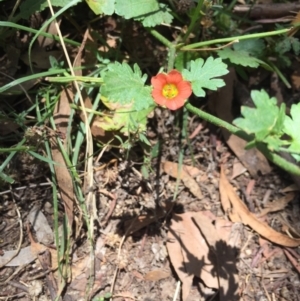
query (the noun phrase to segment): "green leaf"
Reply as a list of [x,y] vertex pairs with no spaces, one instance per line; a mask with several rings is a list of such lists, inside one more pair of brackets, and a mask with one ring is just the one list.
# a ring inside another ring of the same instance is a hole
[[205,64],[203,58],[199,58],[194,61],[191,61],[190,70],[185,69],[181,72],[184,78],[192,83],[192,89],[195,95],[199,97],[205,97],[205,91],[202,89],[205,88],[212,90],[216,90],[221,87],[225,85],[224,79],[217,79],[214,77],[218,77],[228,73],[227,65],[219,58],[215,59],[213,57],[209,57],[205,62]]
[[299,55],[300,51],[300,43],[298,38],[290,37],[291,44],[294,52],[297,55]]
[[145,17],[139,18],[134,18],[137,20],[141,21],[144,26],[147,27],[153,27],[157,25],[160,25],[161,23],[170,24],[172,23],[173,17],[171,13],[171,10],[164,4],[159,4],[160,7],[158,11],[155,11],[151,13]]
[[11,183],[9,184],[13,184],[15,180],[10,177],[4,173],[2,172],[0,172],[0,178],[6,182]]
[[285,141],[279,140],[283,133],[283,126],[285,118],[285,105],[283,105],[279,108],[277,105],[277,100],[273,97],[270,98],[267,93],[263,90],[259,91],[251,91],[251,96],[256,108],[252,108],[244,106],[242,106],[241,111],[243,118],[237,118],[232,122],[249,134],[255,134],[256,140],[267,143],[269,148],[273,150],[278,150],[280,146],[286,144]]
[[149,113],[153,111],[155,107],[155,105],[152,106],[138,112],[127,111],[129,110],[127,109],[117,111],[114,117],[114,119],[118,119],[119,121],[123,123],[123,126],[120,131],[126,135],[130,135],[128,134],[131,133],[145,132],[148,119],[147,117]]
[[286,37],[285,36],[282,40],[277,42],[275,46],[275,51],[280,54],[283,54],[291,50],[291,44],[290,40]]
[[127,108],[118,108],[114,113],[112,117],[105,116],[98,121],[98,125],[102,128],[107,131],[120,130],[124,135],[129,136],[130,134],[134,134],[143,132],[146,130],[146,126],[148,119],[148,115],[154,110],[155,106],[153,103],[153,106],[149,107],[146,109],[137,112]]
[[265,48],[265,44],[263,40],[261,39],[251,39],[247,40],[243,40],[238,43],[233,44],[233,49],[236,51],[245,51],[254,56],[260,56],[262,55]]
[[[48,7],[48,1],[46,0],[26,0],[22,2],[20,6],[20,16],[23,18],[27,18],[31,16],[34,13],[43,11],[44,9]],[[63,7],[69,4],[70,0],[51,0],[51,2],[52,6],[61,7]],[[74,5],[78,3],[80,1],[79,0],[74,2]]]
[[250,56],[250,55],[247,51],[243,50],[233,50],[229,48],[228,48],[223,49],[218,51],[218,55],[223,59],[229,59],[231,63],[238,65],[241,65],[245,67],[249,67],[256,68],[262,63],[264,63],[262,61],[254,57]]
[[285,117],[284,126],[284,131],[291,139],[291,143],[288,149],[293,152],[300,154],[300,103],[296,104],[292,104],[290,112],[291,117],[287,116]]
[[134,111],[138,111],[146,109],[154,104],[151,94],[151,87],[144,85],[147,78],[147,75],[142,76],[142,73],[138,65],[134,65],[133,69],[126,63],[121,64],[117,62],[109,65],[108,64],[107,71],[101,73],[104,82],[101,87],[100,91],[102,95],[107,98],[107,102],[110,103],[115,104],[120,107],[125,107]]
[[273,133],[278,133],[276,134],[281,135],[284,127],[284,124],[286,116],[285,111],[286,113],[286,107],[285,103],[282,103],[279,109],[279,112],[277,120],[274,127],[273,128]]
[[183,52],[179,52],[175,58],[175,66],[176,70],[180,71],[181,73],[184,68],[190,69],[190,62],[193,60],[195,60],[200,57],[199,53],[196,52],[182,51]]
[[143,15],[149,14],[154,12],[159,11],[160,8],[157,0],[116,0],[115,9],[116,13],[121,16],[122,16],[126,19],[143,17]]
[[114,13],[115,5],[115,0],[86,0],[87,3],[93,12],[97,15],[103,14],[107,15],[111,15]]

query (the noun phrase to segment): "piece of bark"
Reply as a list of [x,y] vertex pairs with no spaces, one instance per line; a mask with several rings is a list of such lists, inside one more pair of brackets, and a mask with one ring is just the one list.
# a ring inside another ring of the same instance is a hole
[[253,19],[272,19],[290,16],[294,15],[295,13],[296,12],[300,10],[300,3],[273,3],[269,4],[265,4],[247,5],[238,5],[233,8],[233,12],[237,14],[243,15],[247,15],[248,18]]

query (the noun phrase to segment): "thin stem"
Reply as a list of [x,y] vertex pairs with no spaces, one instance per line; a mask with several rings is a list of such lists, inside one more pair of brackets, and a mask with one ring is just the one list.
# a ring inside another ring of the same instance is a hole
[[[0,21],[0,27],[4,27],[15,28],[21,30],[22,30],[36,34],[38,33],[40,35],[49,38],[51,38],[56,41],[60,41],[60,37],[52,34],[47,33],[43,31],[41,31],[24,26],[11,22],[4,21]],[[65,38],[64,37],[64,42],[74,46],[80,46],[81,44],[75,41]]]
[[277,74],[279,77],[283,82],[286,86],[286,87],[290,89],[291,87],[290,83],[288,81],[284,75],[282,73],[277,67],[274,63],[269,60],[267,62],[273,69]]
[[32,150],[35,148],[28,146],[24,146],[22,147],[18,147],[4,148],[0,148],[0,153],[8,152],[17,151],[25,151]]
[[[193,106],[190,103],[186,103],[185,107],[189,111],[203,119],[219,127],[223,127],[232,133],[248,142],[250,142],[254,138],[242,131],[238,128],[224,121]],[[276,154],[275,154],[268,149],[265,144],[261,143],[256,143],[255,145],[265,156],[267,158],[272,162],[284,170],[292,174],[300,175],[300,168],[296,165],[287,161],[283,158]]]
[[161,43],[170,48],[173,46],[172,42],[171,42],[158,32],[152,28],[146,28],[149,33],[151,34],[161,42]]
[[[182,125],[180,139],[180,144],[178,162],[178,176],[179,174],[180,175],[182,170],[184,157],[184,148],[183,146],[185,141],[188,140],[187,134],[188,120],[188,110],[184,107],[183,106],[182,117]],[[179,176],[177,178],[174,195],[173,196],[173,201],[175,201],[177,197],[180,180],[181,177]],[[177,118],[179,115],[180,114],[177,114]]]
[[262,33],[249,34],[247,35],[233,37],[225,38],[218,39],[200,42],[188,45],[181,48],[181,51],[185,51],[190,50],[195,48],[199,48],[205,46],[220,43],[226,43],[231,42],[237,40],[243,40],[259,38],[270,36],[272,36],[286,33],[290,31],[290,27],[289,29],[284,29]]
[[274,153],[267,149],[266,145],[263,144],[263,143],[260,143],[256,144],[257,149],[261,151],[264,155],[265,157],[278,166],[289,173],[292,174],[299,176],[300,176],[300,169],[297,165],[290,162],[278,155]]
[[176,54],[176,45],[171,44],[173,45],[170,47],[169,48],[169,53],[168,64],[168,68],[167,72],[170,72],[174,67],[175,58]]
[[219,127],[222,127],[226,129],[232,133],[247,141],[253,140],[250,135],[247,134],[237,127],[212,115],[201,110],[193,106],[189,103],[186,103],[185,107],[191,112],[213,124]]
[[199,0],[198,4],[193,13],[191,21],[188,27],[187,31],[184,36],[183,38],[183,42],[187,39],[194,28],[195,25],[198,20],[201,19],[200,11],[201,11],[204,1],[205,0]]

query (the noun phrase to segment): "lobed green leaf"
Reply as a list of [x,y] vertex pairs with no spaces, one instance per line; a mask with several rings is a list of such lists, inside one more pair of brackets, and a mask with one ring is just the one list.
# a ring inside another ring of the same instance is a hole
[[284,133],[286,133],[291,139],[291,143],[288,149],[293,152],[298,153],[298,155],[294,155],[294,156],[298,162],[300,159],[300,107],[300,103],[296,104],[292,104],[290,112],[291,117],[287,116],[285,116],[284,125]]
[[226,48],[218,51],[218,55],[223,59],[229,59],[231,63],[238,65],[240,65],[246,67],[256,68],[263,62],[255,57],[251,56],[248,51],[242,50],[233,50],[229,48]]
[[171,10],[164,4],[159,4],[159,10],[155,11],[144,17],[140,18],[135,18],[135,20],[137,20],[141,21],[144,26],[147,27],[153,27],[157,25],[160,25],[161,23],[170,24],[172,23],[173,17],[171,13]]
[[214,59],[213,57],[210,57],[204,62],[203,58],[199,58],[194,61],[191,61],[190,70],[184,69],[182,72],[183,77],[187,80],[191,82],[193,91],[196,96],[201,97],[205,97],[205,92],[203,88],[212,90],[216,90],[221,87],[225,85],[224,79],[217,79],[215,78],[226,74],[229,72],[226,64],[222,62],[221,58]]
[[115,6],[115,10],[118,15],[122,16],[126,19],[144,17],[142,16],[146,15],[160,10],[159,4],[157,0],[116,0]]
[[114,13],[115,7],[115,0],[86,0],[87,3],[93,12],[97,15],[103,14],[107,15],[111,15]]
[[107,102],[115,103],[122,107],[129,109],[133,111],[139,111],[145,109],[149,107],[154,104],[151,94],[151,86],[145,86],[145,82],[148,76],[142,74],[140,69],[136,63],[132,69],[129,65],[125,63],[121,64],[117,62],[112,64],[108,65],[107,70],[101,73],[104,82],[101,87],[100,91],[103,96],[107,98]]

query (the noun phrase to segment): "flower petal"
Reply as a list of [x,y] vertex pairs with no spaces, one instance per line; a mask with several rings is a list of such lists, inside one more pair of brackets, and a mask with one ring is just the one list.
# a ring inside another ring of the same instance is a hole
[[175,99],[175,98],[171,100],[170,100],[167,102],[166,102],[165,106],[171,110],[176,110],[184,106],[184,105],[186,101],[186,99],[179,98]]
[[192,90],[190,82],[185,81],[181,81],[181,82],[177,84],[177,88],[179,92],[177,96],[179,96],[185,99],[189,98],[192,93]]
[[[157,104],[170,109],[171,110],[176,110],[184,106],[185,103],[192,93],[191,83],[187,81],[184,81],[182,76],[180,72],[176,70],[172,70],[167,74],[161,73],[151,78],[151,83],[153,87],[152,94],[153,99]],[[175,85],[179,93],[173,98],[168,98],[164,96],[163,91],[164,87],[168,84]]]
[[153,89],[152,92],[152,96],[155,102],[160,105],[162,106],[166,106],[167,99],[162,95],[162,90],[160,89]]
[[158,89],[162,90],[163,86],[167,83],[167,75],[163,73],[160,73],[155,76],[151,78],[151,83],[154,88],[154,89]]
[[180,81],[184,81],[183,80],[182,76],[180,72],[176,70],[171,70],[167,75],[167,81],[168,83],[172,83],[176,84],[182,82]]

